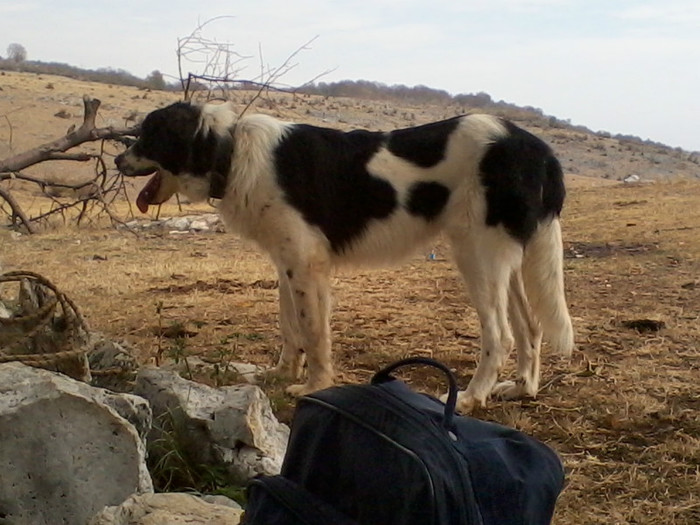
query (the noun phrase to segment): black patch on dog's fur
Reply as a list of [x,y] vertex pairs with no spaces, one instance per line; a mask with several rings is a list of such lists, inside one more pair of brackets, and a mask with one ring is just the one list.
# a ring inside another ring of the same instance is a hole
[[197,176],[204,176],[209,174],[210,182],[210,197],[221,199],[224,195],[227,186],[228,176],[231,166],[234,143],[232,134],[219,135],[210,131],[206,135],[199,133],[195,138],[191,147],[189,172]]
[[445,186],[436,182],[417,182],[409,189],[406,207],[409,212],[413,215],[422,217],[429,221],[438,216],[444,208],[450,196],[450,190]]
[[384,133],[364,131],[345,132],[300,124],[294,125],[275,150],[274,157],[278,180],[288,202],[303,214],[306,221],[320,228],[331,244],[332,249],[338,253],[363,233],[371,220],[388,217],[397,207],[397,197],[395,188],[386,181],[371,175],[365,166],[384,143]]
[[231,132],[224,135],[219,135],[210,131],[206,134],[198,133],[194,140],[191,148],[190,163],[190,173],[197,175],[203,175],[207,173],[215,173],[227,176],[231,168],[231,164],[233,149],[233,138]]
[[209,198],[221,199],[224,197],[227,186],[228,179],[226,175],[216,172],[212,172],[209,176],[210,187],[209,194]]
[[512,236],[524,243],[530,238],[536,229],[539,221],[561,212],[565,194],[562,171],[559,163],[548,146],[535,136],[507,121],[502,121],[508,133],[490,146],[480,163],[481,180],[486,189],[487,209],[486,223],[491,226],[502,224]]
[[435,166],[444,159],[449,138],[459,124],[459,116],[451,119],[416,127],[393,131],[388,134],[387,147],[392,154],[405,159],[423,168],[429,168]]

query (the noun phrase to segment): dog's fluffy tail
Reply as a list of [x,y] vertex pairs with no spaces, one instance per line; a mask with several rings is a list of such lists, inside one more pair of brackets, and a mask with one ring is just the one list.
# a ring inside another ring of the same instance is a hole
[[532,238],[528,242],[524,252],[522,272],[526,295],[535,316],[542,328],[544,338],[556,352],[569,357],[574,349],[574,332],[565,297],[563,271],[563,249],[560,222],[558,216],[554,215],[541,222]]

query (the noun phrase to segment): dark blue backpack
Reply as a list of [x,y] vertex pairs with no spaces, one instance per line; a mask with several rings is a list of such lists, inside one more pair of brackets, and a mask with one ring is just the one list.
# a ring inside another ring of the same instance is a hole
[[248,499],[243,524],[266,525],[358,525],[357,523],[343,515],[332,506],[324,502],[295,483],[281,476],[261,476],[251,481],[247,490]]
[[[560,459],[554,451],[535,439],[508,427],[454,414],[457,388],[453,374],[441,363],[421,357],[399,361],[377,373],[369,385],[348,385],[329,388],[301,398],[297,406],[281,476],[361,525],[545,525],[551,522],[556,500],[563,487],[564,473]],[[448,400],[445,404],[427,395],[416,393],[390,374],[400,366],[426,364],[444,371],[450,384]],[[249,508],[256,508],[256,498],[250,498]],[[245,521],[250,524],[260,524],[264,521]],[[285,521],[268,522],[283,525]],[[317,522],[298,522],[311,525]]]

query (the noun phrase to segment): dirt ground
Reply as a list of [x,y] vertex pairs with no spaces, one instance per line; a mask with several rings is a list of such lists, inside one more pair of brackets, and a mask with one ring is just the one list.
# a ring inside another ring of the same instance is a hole
[[[577,335],[577,349],[569,361],[544,353],[541,390],[536,400],[493,402],[475,416],[512,425],[545,441],[561,454],[567,471],[567,483],[556,509],[554,524],[700,524],[700,182],[678,178],[639,184],[625,184],[567,173],[568,197],[563,217],[567,295]],[[132,344],[142,362],[200,357],[225,369],[228,362],[241,361],[267,366],[274,364],[279,348],[275,272],[265,257],[251,244],[230,234],[153,232],[137,234],[97,224],[82,228],[56,227],[39,235],[27,236],[0,229],[0,264],[3,270],[31,270],[47,276],[79,305],[92,328]],[[478,323],[443,241],[422,250],[400,267],[341,272],[334,279],[335,298],[333,324],[335,362],[341,382],[366,382],[380,366],[407,355],[430,355],[447,363],[456,371],[461,387],[465,387],[475,367],[479,345]],[[283,393],[284,385],[263,384],[281,420],[290,420],[295,401]],[[112,111],[119,116],[131,102],[146,110],[149,100],[132,98],[143,92],[115,92]],[[431,393],[443,391],[440,379],[419,371],[406,376],[416,387]],[[160,216],[210,210],[202,206],[180,209],[168,203]],[[14,123],[14,151],[32,140],[20,137],[21,122]],[[216,385],[230,381],[225,375],[196,377]],[[23,202],[35,207],[36,194],[22,193]],[[46,128],[46,141],[56,137],[53,120]],[[512,360],[503,374],[506,378],[515,372]],[[35,168],[45,173],[54,168],[48,164]],[[0,101],[11,90],[0,91]]]

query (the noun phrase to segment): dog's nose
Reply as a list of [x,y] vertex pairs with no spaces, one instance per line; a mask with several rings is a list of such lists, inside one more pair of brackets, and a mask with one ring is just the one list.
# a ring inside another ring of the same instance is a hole
[[122,171],[123,159],[123,154],[119,154],[121,155],[116,156],[114,160],[115,165],[119,171]]

